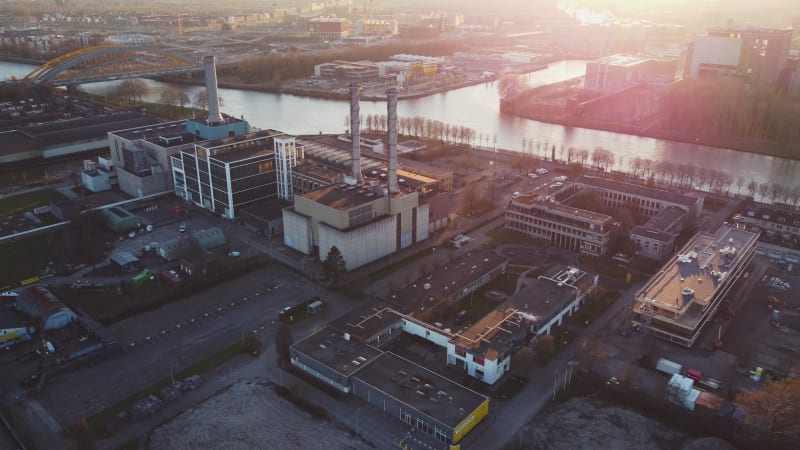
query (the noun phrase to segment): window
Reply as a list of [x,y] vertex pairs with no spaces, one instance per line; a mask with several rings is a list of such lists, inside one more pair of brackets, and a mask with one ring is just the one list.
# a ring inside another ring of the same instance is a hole
[[265,161],[258,164],[258,172],[261,173],[270,171],[274,170],[274,160],[267,160],[269,161]]
[[401,406],[400,411],[400,417],[401,421],[410,425],[414,423],[414,416],[407,411],[403,408]]
[[485,359],[480,357],[473,357],[473,361],[477,364],[483,366],[485,363]]
[[466,355],[466,351],[462,349],[456,348],[455,351],[456,354],[460,356],[465,357]]

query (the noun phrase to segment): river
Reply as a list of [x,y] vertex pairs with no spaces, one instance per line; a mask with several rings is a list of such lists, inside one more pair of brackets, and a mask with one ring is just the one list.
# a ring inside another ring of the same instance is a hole
[[[564,126],[525,119],[499,112],[499,97],[495,82],[489,82],[425,97],[398,101],[398,116],[421,116],[446,123],[469,127],[486,136],[491,136],[489,141],[493,146],[495,135],[497,148],[521,151],[523,139],[550,145],[590,149],[603,147],[612,151],[619,162],[622,157],[622,167],[627,168],[628,161],[638,157],[654,160],[669,160],[676,163],[692,163],[698,167],[713,168],[727,172],[732,178],[754,179],[759,182],[774,182],[789,187],[797,185],[800,178],[800,161],[698,145],[610,132]],[[345,118],[348,113],[348,101],[323,99],[231,89],[220,89],[224,112],[237,117],[243,117],[258,128],[279,130],[291,134],[341,133],[346,129]],[[551,64],[549,68],[528,75],[529,85],[539,85],[556,82],[583,74],[586,64],[582,61],[562,61]],[[0,80],[14,76],[22,77],[32,70],[33,66],[23,64],[0,62]],[[120,81],[84,85],[81,89],[94,94],[110,94]],[[145,100],[157,102],[163,89],[173,85],[151,80],[145,80],[150,88]],[[361,101],[361,114],[386,114],[385,102]],[[187,90],[191,98],[202,86],[172,86]]]

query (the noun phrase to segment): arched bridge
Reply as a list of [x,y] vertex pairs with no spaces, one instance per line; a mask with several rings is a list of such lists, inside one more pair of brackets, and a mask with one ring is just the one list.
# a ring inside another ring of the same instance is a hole
[[81,49],[65,54],[50,61],[37,68],[25,77],[23,81],[36,84],[45,83],[62,86],[120,79],[148,77],[190,72],[202,70],[202,66],[182,56],[154,47],[118,45],[102,45]]

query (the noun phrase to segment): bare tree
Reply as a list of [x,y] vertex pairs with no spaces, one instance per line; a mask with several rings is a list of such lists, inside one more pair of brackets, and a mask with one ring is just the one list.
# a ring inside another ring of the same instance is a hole
[[755,194],[759,187],[759,185],[755,179],[752,179],[747,183],[746,188],[751,198],[754,198]]
[[770,184],[766,182],[759,184],[758,189],[758,191],[760,195],[760,200],[763,202],[766,198],[769,193],[770,189]]

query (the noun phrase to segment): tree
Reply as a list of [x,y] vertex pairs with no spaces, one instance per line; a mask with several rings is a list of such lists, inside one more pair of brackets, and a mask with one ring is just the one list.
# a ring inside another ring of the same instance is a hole
[[339,276],[346,271],[346,263],[340,250],[336,246],[332,246],[329,251],[323,263],[323,268],[325,275],[335,283],[339,280]]
[[184,108],[186,104],[190,103],[190,99],[188,94],[183,90],[178,90],[176,91],[177,95],[177,102],[181,109],[183,109]]
[[205,90],[200,90],[195,94],[193,102],[198,107],[203,110],[206,110],[208,107],[208,99],[207,94]]
[[178,101],[178,95],[176,90],[171,88],[165,88],[162,92],[160,96],[160,102],[169,106],[176,106]]
[[755,179],[752,179],[747,183],[746,188],[751,198],[755,198],[754,197],[759,185]]
[[142,79],[127,79],[122,82],[117,89],[117,95],[128,100],[131,103],[137,102],[141,103],[142,97],[149,92],[149,87]]
[[289,326],[281,321],[277,327],[275,340],[276,352],[278,356],[278,363],[280,367],[287,367],[291,362],[290,349],[294,342]]
[[741,392],[735,400],[746,408],[745,423],[751,426],[754,431],[764,438],[782,442],[796,442],[800,437],[800,381],[789,378],[784,379],[786,380],[769,382],[760,389]]

